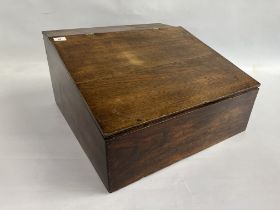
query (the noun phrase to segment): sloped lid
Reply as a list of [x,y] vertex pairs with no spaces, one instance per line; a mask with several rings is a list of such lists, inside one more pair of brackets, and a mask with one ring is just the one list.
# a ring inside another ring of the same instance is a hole
[[[47,32],[59,53],[63,61],[97,121],[105,137],[111,136],[118,133],[164,119],[179,113],[225,98],[229,97],[259,86],[259,83],[181,27],[174,27],[158,24],[160,25],[146,25],[135,30],[128,28],[124,30],[117,30],[94,33],[81,34],[76,30],[74,35],[67,33]],[[55,35],[65,35],[66,41],[54,41]],[[85,30],[91,32],[93,30]]]

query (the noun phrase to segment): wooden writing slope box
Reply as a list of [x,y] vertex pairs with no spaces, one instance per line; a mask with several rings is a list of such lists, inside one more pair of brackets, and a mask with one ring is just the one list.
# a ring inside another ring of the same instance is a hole
[[143,177],[245,130],[258,90],[259,83],[243,72],[216,52],[207,46],[181,27],[176,27],[160,24],[137,25],[53,31],[43,32],[54,93],[57,104],[109,192],[119,189]]

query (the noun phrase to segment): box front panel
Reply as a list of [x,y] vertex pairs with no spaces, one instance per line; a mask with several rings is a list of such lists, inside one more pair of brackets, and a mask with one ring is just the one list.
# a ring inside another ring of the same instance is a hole
[[107,150],[109,181],[109,185],[110,191],[114,191],[169,165],[234,135],[245,130],[249,119],[250,115],[258,90],[257,88],[234,97],[222,100],[180,115],[174,116],[174,118],[152,125],[143,129],[116,137],[107,141]]

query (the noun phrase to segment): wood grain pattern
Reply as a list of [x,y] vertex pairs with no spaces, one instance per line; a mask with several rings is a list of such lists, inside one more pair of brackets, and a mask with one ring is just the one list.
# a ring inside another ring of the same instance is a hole
[[97,172],[105,186],[108,188],[107,163],[105,147],[105,142],[96,122],[82,96],[77,87],[63,63],[58,56],[57,52],[52,44],[45,35],[44,38],[47,54],[51,78],[56,103],[64,116],[83,149],[87,155]]
[[[55,99],[57,104],[82,147],[86,153],[109,192],[117,190],[147,175],[245,130],[258,91],[259,83],[207,46],[181,27],[174,27],[162,24],[144,24],[138,25],[51,31],[43,32]],[[66,36],[66,41],[54,42],[53,37]]]
[[106,142],[108,155],[109,190],[114,191],[169,165],[234,135],[245,130],[258,90],[258,88],[232,98],[225,99],[220,101],[173,118],[161,123],[131,133],[116,137]]
[[214,51],[195,38],[181,27],[163,27],[165,28],[123,31],[91,34],[86,34],[67,36],[67,41],[61,42],[53,42],[66,66],[85,99],[102,130],[104,136],[108,137],[112,135],[175,113],[185,111],[191,108],[229,96],[253,87],[257,87],[258,83]]

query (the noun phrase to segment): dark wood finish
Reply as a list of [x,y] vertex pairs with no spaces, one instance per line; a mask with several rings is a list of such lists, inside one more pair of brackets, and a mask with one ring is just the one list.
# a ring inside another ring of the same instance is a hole
[[258,86],[257,82],[187,32],[182,27],[166,27],[162,28],[124,31],[67,36],[67,41],[59,42],[52,41],[66,66],[88,104],[93,114],[97,120],[105,136],[109,136],[120,132],[158,119],[171,114],[184,111],[199,105],[235,94],[246,89]]
[[[259,83],[181,27],[174,27],[162,24],[144,24],[138,25],[51,31],[43,32],[48,58],[55,98],[57,103],[63,114],[105,185],[110,192],[132,183],[138,179],[240,132],[245,130],[254,101],[258,91]],[[53,37],[65,36],[67,41],[54,41]]]
[[52,84],[54,92],[55,99],[58,106],[72,130],[78,140],[80,144],[92,163],[105,186],[108,188],[107,167],[106,158],[105,143],[102,135],[85,101],[79,91],[77,87],[63,63],[59,57],[56,50],[49,40],[45,35],[44,40],[46,48]]
[[243,94],[217,102],[167,120],[138,131],[116,137],[107,142],[109,178],[110,191],[114,191],[169,165],[234,135],[245,130],[258,90],[254,89]]

